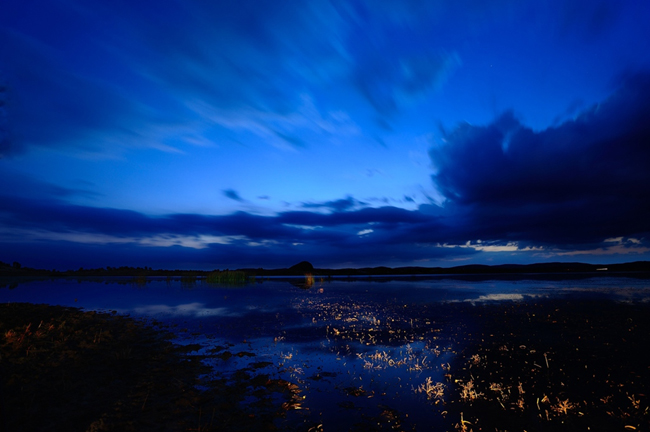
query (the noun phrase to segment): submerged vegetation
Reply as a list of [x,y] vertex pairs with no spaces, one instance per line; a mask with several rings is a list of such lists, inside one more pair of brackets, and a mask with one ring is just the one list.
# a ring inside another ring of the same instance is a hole
[[215,271],[208,274],[206,278],[206,282],[211,284],[234,285],[242,285],[254,280],[255,276],[243,271],[233,271],[226,270],[222,271]]
[[516,303],[470,308],[468,312],[471,319],[477,319],[481,326],[474,339],[452,365],[451,381],[457,386],[458,396],[463,403],[464,421],[472,421],[468,430],[584,430],[601,431],[624,430],[650,431],[650,402],[647,391],[650,380],[650,362],[637,349],[650,343],[650,320],[647,307],[598,301],[584,301],[571,305],[559,301],[531,304]]
[[[452,303],[441,305],[398,304],[396,308],[366,307],[360,301],[328,303],[314,298],[304,300],[302,307],[315,322],[321,321],[326,328],[327,339],[342,365],[357,364],[348,370],[359,385],[345,388],[347,393],[367,397],[376,404],[391,407],[394,418],[401,418],[399,428],[392,422],[395,430],[430,430],[422,421],[430,421],[434,430],[489,431],[574,431],[650,430],[650,401],[647,390],[650,379],[650,362],[638,349],[650,343],[650,318],[647,305],[630,305],[594,300],[519,302],[507,301],[490,304]],[[407,397],[403,386],[405,381],[413,394],[424,396],[431,409],[428,413],[395,410],[398,401],[380,398],[395,389],[402,398]],[[373,402],[357,403],[345,405],[368,414],[372,410]],[[416,420],[416,415],[428,418]]]

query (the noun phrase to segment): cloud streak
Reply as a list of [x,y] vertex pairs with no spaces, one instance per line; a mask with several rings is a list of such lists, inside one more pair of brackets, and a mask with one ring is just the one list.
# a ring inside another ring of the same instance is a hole
[[[182,152],[185,147],[213,141],[215,130],[222,128],[237,134],[250,133],[271,144],[288,149],[303,148],[316,138],[359,136],[360,127],[349,115],[348,104],[340,98],[336,104],[315,104],[312,93],[328,92],[331,87],[354,89],[384,121],[395,115],[398,109],[437,90],[461,64],[457,53],[423,47],[408,41],[427,39],[412,28],[396,25],[387,17],[370,16],[363,2],[340,3],[287,1],[280,7],[272,1],[246,0],[239,2],[187,2],[173,0],[165,3],[113,1],[89,3],[73,1],[44,5],[42,14],[52,18],[45,23],[34,17],[25,24],[11,19],[0,20],[0,61],[3,65],[0,86],[5,89],[0,108],[0,154],[5,157],[24,152],[32,146],[63,149],[115,156],[128,148],[151,148],[168,152]],[[24,5],[14,3],[7,17],[30,15]],[[364,29],[379,24],[381,32],[370,35]],[[398,40],[380,36],[385,32],[399,32]]]

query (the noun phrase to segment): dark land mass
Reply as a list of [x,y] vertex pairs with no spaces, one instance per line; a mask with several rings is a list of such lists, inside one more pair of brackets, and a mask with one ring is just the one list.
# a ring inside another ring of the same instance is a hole
[[380,266],[376,267],[332,269],[315,268],[306,260],[288,268],[274,269],[250,268],[203,271],[199,270],[183,270],[153,269],[149,267],[111,267],[60,271],[56,270],[38,269],[23,266],[19,263],[8,264],[0,261],[0,277],[19,277],[23,276],[40,277],[121,276],[144,277],[148,276],[169,277],[205,277],[226,272],[239,272],[248,276],[265,277],[292,276],[303,276],[308,274],[320,277],[335,277],[348,276],[353,277],[376,276],[417,276],[440,275],[506,275],[529,274],[584,274],[595,273],[602,275],[617,273],[650,272],[650,261],[641,261],[626,263],[611,264],[563,263],[558,262],[521,265],[514,264],[494,265],[467,265],[451,267],[401,267],[393,268]]
[[[230,352],[227,347],[214,347],[209,355],[191,354],[202,347],[197,345],[176,345],[169,341],[174,336],[165,328],[113,314],[81,311],[75,308],[25,303],[0,304],[0,431],[82,432],[119,431],[222,431],[274,430],[273,419],[285,411],[281,406],[295,397],[295,387],[288,382],[263,376],[252,377],[246,370],[227,380],[219,376],[210,376],[211,369],[201,362],[207,357],[225,359],[254,353]],[[249,395],[252,384],[263,407],[255,412],[242,410],[238,404],[241,399]]]

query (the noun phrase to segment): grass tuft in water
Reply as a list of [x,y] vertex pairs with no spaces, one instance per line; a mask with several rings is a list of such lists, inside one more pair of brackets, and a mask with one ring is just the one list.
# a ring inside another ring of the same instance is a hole
[[233,271],[226,270],[222,271],[215,271],[209,274],[206,279],[206,282],[212,284],[239,285],[243,285],[248,283],[249,281],[254,280],[255,276],[250,275],[246,272],[242,271]]

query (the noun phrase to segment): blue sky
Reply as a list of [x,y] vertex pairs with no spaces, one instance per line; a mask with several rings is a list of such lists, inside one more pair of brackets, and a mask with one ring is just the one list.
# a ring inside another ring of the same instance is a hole
[[126,265],[178,268],[286,267],[305,259],[320,267],[487,264],[557,261],[614,262],[650,259],[650,26],[650,4],[646,1],[324,1],[80,1],[4,0],[0,17],[0,222],[0,260],[56,269]]

